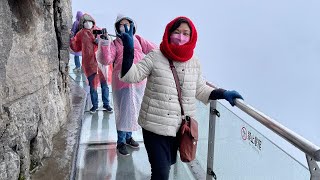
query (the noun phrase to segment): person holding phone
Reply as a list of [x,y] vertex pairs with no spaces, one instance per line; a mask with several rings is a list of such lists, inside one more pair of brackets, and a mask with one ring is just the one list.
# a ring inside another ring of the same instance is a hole
[[103,104],[103,108],[108,112],[114,112],[110,105],[109,98],[109,88],[107,82],[106,70],[106,66],[103,65],[97,62],[96,56],[96,52],[98,47],[95,36],[93,33],[94,30],[102,30],[96,26],[95,20],[88,14],[85,14],[81,17],[79,26],[80,30],[70,41],[70,46],[73,51],[77,52],[82,50],[82,66],[85,74],[88,80],[90,88],[90,94],[92,105],[90,112],[95,113],[98,108],[98,97],[97,88],[100,83],[101,87],[101,91]]

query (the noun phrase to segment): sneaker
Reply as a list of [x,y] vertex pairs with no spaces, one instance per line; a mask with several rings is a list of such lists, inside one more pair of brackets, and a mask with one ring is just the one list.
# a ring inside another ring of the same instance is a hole
[[117,149],[120,154],[124,156],[126,156],[130,155],[128,151],[127,150],[126,145],[123,143],[121,143],[117,145]]
[[103,108],[108,112],[113,112],[113,109],[108,105],[103,105]]
[[96,114],[97,107],[93,107],[90,109],[90,113],[94,114],[95,112]]
[[139,148],[139,143],[138,143],[132,138],[128,139],[126,139],[126,144],[132,147],[133,148]]

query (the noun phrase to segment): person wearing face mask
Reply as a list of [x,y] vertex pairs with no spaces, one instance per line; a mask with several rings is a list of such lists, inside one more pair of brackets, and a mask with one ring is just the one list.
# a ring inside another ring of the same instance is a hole
[[90,112],[95,113],[98,108],[98,96],[97,89],[100,83],[101,88],[101,92],[103,104],[103,108],[108,112],[114,112],[109,103],[109,90],[106,77],[107,71],[106,66],[99,63],[96,58],[96,52],[98,47],[95,36],[93,33],[93,30],[101,30],[95,24],[95,20],[88,14],[84,14],[81,18],[79,24],[80,31],[70,40],[70,46],[73,51],[77,52],[82,50],[82,68],[88,80],[90,88],[90,94],[92,105]]
[[99,47],[97,53],[97,57],[99,62],[105,65],[113,64],[112,83],[112,91],[115,115],[116,125],[118,138],[117,139],[117,149],[119,154],[125,156],[130,155],[127,149],[127,146],[134,148],[139,148],[139,144],[132,138],[132,132],[141,129],[137,122],[143,95],[146,83],[146,79],[140,82],[131,84],[121,81],[118,76],[122,66],[123,58],[122,54],[125,48],[120,37],[125,31],[124,26],[126,25],[131,27],[133,32],[134,49],[132,49],[134,54],[133,63],[137,63],[148,53],[153,49],[157,47],[155,44],[145,39],[139,35],[135,34],[137,27],[132,18],[119,14],[116,19],[114,26],[117,38],[112,41],[103,39],[99,39]]
[[196,111],[196,100],[199,100],[205,104],[208,104],[210,100],[225,99],[234,107],[236,98],[243,98],[238,92],[225,90],[220,88],[215,88],[208,86],[202,76],[200,65],[198,57],[194,55],[194,50],[197,40],[197,31],[192,21],[188,17],[180,16],[168,23],[165,29],[160,48],[152,51],[148,54],[138,63],[133,63],[133,50],[132,26],[120,35],[124,46],[122,70],[118,75],[122,81],[130,83],[136,83],[147,79],[147,84],[138,120],[139,124],[142,128],[144,142],[151,167],[151,180],[166,180],[169,178],[170,166],[176,162],[178,145],[177,134],[182,121],[181,112],[176,85],[169,61],[172,61],[178,74],[179,84],[181,86],[182,102],[184,109],[184,114],[194,118]]
[[93,22],[89,21],[85,21],[83,26],[84,26],[85,29],[92,29],[93,26]]

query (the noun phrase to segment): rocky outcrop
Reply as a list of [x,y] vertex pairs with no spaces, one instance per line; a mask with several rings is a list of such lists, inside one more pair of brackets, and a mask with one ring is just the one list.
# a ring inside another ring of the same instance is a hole
[[60,131],[54,136],[53,141],[53,150],[50,158],[46,158],[31,176],[31,180],[65,180],[74,179],[76,174],[75,168],[76,168],[77,153],[78,151],[80,135],[80,131],[86,103],[86,98],[87,92],[73,80],[70,80],[70,85],[72,104],[72,109],[68,115],[68,121],[62,126]]
[[68,114],[70,110],[70,91],[68,79],[68,66],[69,54],[68,50],[69,44],[68,40],[71,23],[71,4],[69,0],[64,1],[60,0],[1,0],[0,5],[0,42],[1,46],[0,51],[0,179],[30,179],[30,172],[35,167],[46,157],[51,155],[53,147],[52,138],[59,131],[61,126],[66,122]]

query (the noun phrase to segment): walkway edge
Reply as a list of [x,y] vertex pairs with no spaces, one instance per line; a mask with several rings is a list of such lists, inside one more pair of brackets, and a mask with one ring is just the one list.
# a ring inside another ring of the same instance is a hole
[[57,180],[55,179],[64,180],[69,180],[70,176],[70,172],[72,172],[76,158],[78,143],[81,127],[84,111],[84,106],[86,103],[86,99],[87,93],[73,80],[69,76],[68,81],[70,86],[71,109],[67,117],[67,120],[60,129],[60,131],[52,138],[53,148],[51,156],[43,160],[41,166],[40,165],[31,176],[31,179],[36,180],[44,180],[42,179],[51,180]]
[[84,100],[82,106],[82,107],[80,114],[82,115],[78,117],[80,117],[79,122],[79,131],[77,133],[77,137],[74,149],[74,153],[73,154],[71,167],[70,176],[69,180],[75,180],[76,176],[76,168],[78,156],[79,144],[81,135],[82,123],[84,118],[84,114],[86,105],[87,98],[87,94],[84,89],[83,87],[79,86],[79,88],[80,88],[84,91],[85,95],[84,96]]

